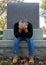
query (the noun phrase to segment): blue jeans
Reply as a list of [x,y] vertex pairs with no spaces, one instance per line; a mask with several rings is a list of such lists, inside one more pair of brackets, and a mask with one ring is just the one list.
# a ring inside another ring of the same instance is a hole
[[34,54],[34,42],[32,38],[29,38],[23,39],[19,37],[20,38],[15,38],[14,41],[14,45],[13,49],[14,47],[13,52],[14,54],[18,55],[19,52],[18,51],[20,41],[25,40],[28,44],[29,56],[33,56]]

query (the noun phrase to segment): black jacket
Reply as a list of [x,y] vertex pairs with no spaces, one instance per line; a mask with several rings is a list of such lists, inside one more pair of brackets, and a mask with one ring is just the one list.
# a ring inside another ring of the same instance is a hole
[[23,32],[19,33],[18,30],[18,22],[14,24],[14,33],[15,37],[19,38],[17,37],[26,38],[31,38],[33,34],[33,29],[32,24],[28,22],[28,29],[27,27],[28,31],[27,33]]

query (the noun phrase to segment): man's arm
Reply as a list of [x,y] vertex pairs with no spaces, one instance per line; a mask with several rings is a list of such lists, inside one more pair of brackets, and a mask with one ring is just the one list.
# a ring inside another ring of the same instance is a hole
[[26,33],[26,37],[31,38],[33,35],[33,27],[31,23],[29,23],[28,26],[28,32]]
[[18,31],[18,21],[14,26],[14,34],[16,38],[17,36],[17,39],[20,35],[20,33]]

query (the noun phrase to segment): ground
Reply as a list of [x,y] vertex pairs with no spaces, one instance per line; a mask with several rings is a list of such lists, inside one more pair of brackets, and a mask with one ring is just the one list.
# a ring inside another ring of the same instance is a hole
[[[29,64],[28,60],[29,62],[29,58],[25,57],[19,57],[18,62],[15,64],[16,63],[12,63],[12,57],[11,59],[7,57],[1,56],[0,57],[0,65],[30,65]],[[46,57],[42,59],[35,57],[34,58],[34,64],[30,64],[31,65],[46,65]],[[22,60],[24,59],[24,62],[22,64]]]

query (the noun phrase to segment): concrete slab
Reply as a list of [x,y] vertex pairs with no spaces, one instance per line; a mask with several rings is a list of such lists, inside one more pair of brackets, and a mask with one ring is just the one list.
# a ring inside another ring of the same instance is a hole
[[[3,30],[3,40],[13,40],[14,38],[14,34],[13,29],[5,29],[7,30]],[[43,30],[39,29],[33,29],[33,39],[36,40],[42,40],[43,38]]]

